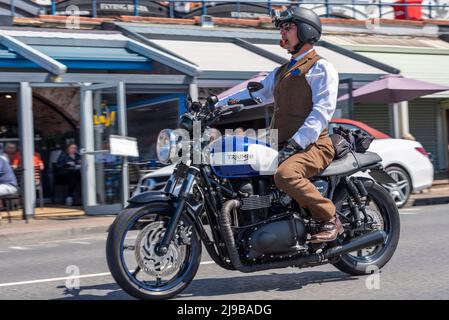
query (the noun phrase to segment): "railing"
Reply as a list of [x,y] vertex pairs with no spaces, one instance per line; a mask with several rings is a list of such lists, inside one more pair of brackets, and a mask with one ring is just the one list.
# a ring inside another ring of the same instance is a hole
[[[218,4],[231,3],[235,4],[235,11],[238,13],[236,17],[240,17],[241,7],[242,4],[254,4],[266,6],[267,15],[274,6],[288,6],[298,4],[307,5],[313,9],[313,6],[324,8],[325,12],[322,16],[327,17],[331,17],[333,8],[338,7],[348,9],[353,11],[353,18],[355,18],[357,13],[368,18],[381,18],[392,13],[393,8],[404,8],[404,19],[408,20],[409,9],[419,7],[427,11],[427,18],[432,19],[436,18],[443,19],[449,19],[449,0],[428,0],[421,3],[398,3],[393,0],[317,0],[294,1],[258,0],[222,1],[214,1],[198,0],[180,1],[171,0],[167,1],[151,1],[162,3],[167,6],[167,17],[173,18],[180,16],[176,14],[175,3],[185,3],[196,4],[196,8],[200,6],[202,15],[208,14],[208,9]],[[97,17],[97,4],[100,0],[92,0],[90,16]],[[139,4],[143,2],[137,0],[133,0],[133,16],[139,16]],[[56,7],[56,0],[51,0],[51,4],[49,9],[51,15],[57,14]],[[11,11],[14,16],[15,13],[15,1],[11,0]],[[377,12],[373,13],[373,8],[377,8]],[[401,0],[405,2],[411,0]]]

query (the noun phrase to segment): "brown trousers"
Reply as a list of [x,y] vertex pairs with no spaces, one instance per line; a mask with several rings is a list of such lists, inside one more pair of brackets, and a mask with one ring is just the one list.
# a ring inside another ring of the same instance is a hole
[[332,201],[322,196],[313,184],[308,179],[318,174],[332,162],[335,152],[330,137],[320,137],[317,142],[310,145],[304,150],[293,155],[283,162],[278,168],[274,176],[274,180],[277,187],[285,192],[303,207],[309,210],[314,220],[321,221],[327,221],[336,215],[336,209]]

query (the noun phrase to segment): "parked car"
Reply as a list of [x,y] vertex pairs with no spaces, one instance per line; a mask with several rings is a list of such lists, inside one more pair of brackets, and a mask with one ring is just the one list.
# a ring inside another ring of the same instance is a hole
[[[361,122],[349,119],[333,118],[329,124],[329,130],[331,135],[334,128],[338,126],[342,126],[352,130],[360,130],[371,135],[375,138],[371,144],[368,150],[379,154],[383,160],[382,164],[391,177],[396,181],[396,184],[388,184],[383,186],[389,191],[399,208],[405,206],[412,192],[417,192],[432,186],[433,180],[434,169],[430,159],[430,155],[420,143],[416,141],[392,138],[388,135]],[[149,190],[157,190],[163,188],[166,181],[174,169],[174,165],[170,165],[154,171],[142,177],[137,188],[134,192],[138,193]]]
[[371,144],[368,150],[379,154],[383,160],[382,163],[387,172],[396,182],[396,184],[383,185],[389,191],[399,208],[405,206],[411,194],[422,190],[431,187],[433,182],[434,170],[432,162],[430,160],[430,155],[419,142],[410,140],[392,138],[388,135],[361,122],[349,119],[333,118],[329,125],[330,135],[335,127],[340,126],[353,130],[360,130],[371,135],[375,138]]

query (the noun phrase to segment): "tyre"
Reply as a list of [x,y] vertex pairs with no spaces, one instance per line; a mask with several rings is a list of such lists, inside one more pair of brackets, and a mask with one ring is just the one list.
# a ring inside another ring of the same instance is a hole
[[167,254],[160,256],[156,255],[155,249],[162,238],[170,219],[171,207],[168,202],[150,203],[143,207],[124,209],[118,216],[109,230],[106,247],[106,253],[108,266],[114,279],[123,290],[135,298],[150,300],[168,299],[176,295],[185,289],[193,279],[199,267],[201,258],[201,243],[193,221],[183,212],[175,234],[175,239],[171,242]]
[[387,189],[394,200],[398,208],[402,208],[402,207],[406,206],[408,200],[411,194],[412,188],[411,178],[406,171],[402,168],[398,166],[389,166],[384,170],[397,182],[394,184],[388,184],[382,185]]
[[[398,209],[390,195],[383,187],[371,180],[367,179],[363,181],[368,194],[366,198],[366,210],[372,225],[372,230],[383,230],[387,236],[383,244],[373,247],[342,255],[337,261],[333,263],[335,267],[341,271],[351,275],[362,275],[369,274],[382,268],[392,257],[398,245],[400,234],[400,221]],[[347,205],[347,201],[344,199],[337,203],[337,210],[343,214],[346,218],[351,219],[352,213]],[[355,232],[352,236],[349,230],[345,230],[345,234],[337,240],[343,245],[354,238],[370,231],[360,232]]]

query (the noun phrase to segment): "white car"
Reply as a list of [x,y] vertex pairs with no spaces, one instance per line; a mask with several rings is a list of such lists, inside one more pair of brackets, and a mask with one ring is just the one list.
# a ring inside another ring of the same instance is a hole
[[[396,182],[395,184],[382,185],[389,191],[399,208],[405,206],[412,192],[417,192],[432,186],[434,173],[434,169],[429,157],[430,155],[419,142],[410,140],[398,139],[394,139],[387,135],[361,122],[347,119],[333,118],[329,125],[329,130],[331,134],[334,127],[341,126],[354,130],[360,129],[363,132],[370,134],[375,138],[371,144],[368,150],[379,154],[383,160],[382,164],[386,171]],[[140,180],[134,194],[150,190],[158,190],[162,188],[174,169],[174,165],[169,165],[143,176]]]
[[383,160],[382,164],[386,171],[397,183],[393,184],[383,185],[389,191],[399,208],[405,206],[411,194],[431,187],[433,183],[434,169],[432,162],[430,160],[430,155],[420,143],[416,141],[401,139],[394,139],[387,135],[361,122],[348,119],[333,118],[330,123],[329,128],[331,134],[334,127],[341,126],[353,130],[360,130],[371,135],[375,138],[371,144],[368,150],[379,154]]

